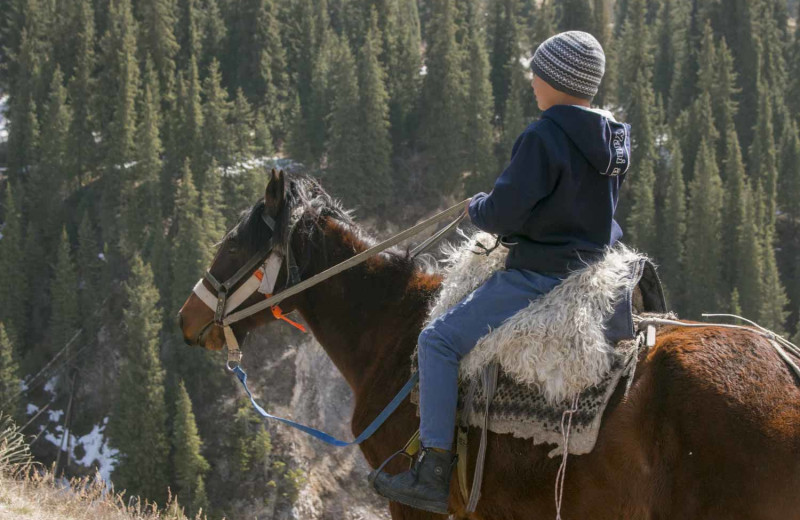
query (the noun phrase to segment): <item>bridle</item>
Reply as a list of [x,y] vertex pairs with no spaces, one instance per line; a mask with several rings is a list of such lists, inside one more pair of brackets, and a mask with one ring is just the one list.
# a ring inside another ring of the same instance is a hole
[[[199,339],[211,325],[217,325],[222,327],[228,349],[227,367],[232,370],[234,365],[241,362],[242,355],[238,342],[229,324],[224,320],[254,294],[258,292],[268,297],[272,296],[285,255],[287,271],[287,283],[284,289],[291,287],[300,281],[299,269],[291,252],[290,240],[295,226],[290,226],[284,253],[275,250],[276,221],[263,211],[260,217],[270,230],[270,237],[265,245],[261,248],[241,267],[229,278],[221,283],[208,269],[192,290],[210,309],[214,310],[214,318],[203,327],[198,335]],[[274,317],[305,331],[304,327],[286,317],[278,305],[273,305],[271,309]],[[204,281],[208,282],[214,290],[216,295],[205,286]]]

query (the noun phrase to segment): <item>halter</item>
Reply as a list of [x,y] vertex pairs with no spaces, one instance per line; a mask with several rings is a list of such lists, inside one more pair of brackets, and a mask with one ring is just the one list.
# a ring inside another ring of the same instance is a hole
[[[220,282],[208,269],[193,288],[193,292],[211,309],[215,311],[214,318],[201,331],[201,335],[212,323],[222,327],[228,349],[228,368],[233,369],[232,365],[240,363],[242,355],[238,342],[229,324],[224,323],[225,318],[233,312],[256,292],[264,294],[266,298],[271,297],[283,262],[283,255],[273,250],[276,222],[272,217],[262,212],[261,218],[270,230],[270,237],[266,245],[257,252],[227,280]],[[291,253],[291,247],[287,244],[285,255],[287,260],[287,289],[300,281],[299,270]],[[275,318],[286,322],[305,332],[304,327],[286,317],[278,304],[270,307]],[[204,279],[212,286],[216,294],[212,293],[204,284]],[[236,291],[229,292],[238,285]],[[246,278],[245,282],[239,283]]]

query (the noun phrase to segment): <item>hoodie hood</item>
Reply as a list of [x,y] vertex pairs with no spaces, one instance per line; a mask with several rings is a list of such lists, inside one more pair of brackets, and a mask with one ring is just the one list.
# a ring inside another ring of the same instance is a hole
[[556,105],[543,112],[541,118],[553,121],[570,139],[592,166],[602,175],[615,176],[627,173],[630,163],[630,125],[616,121],[610,112],[599,109],[593,109],[570,105]]

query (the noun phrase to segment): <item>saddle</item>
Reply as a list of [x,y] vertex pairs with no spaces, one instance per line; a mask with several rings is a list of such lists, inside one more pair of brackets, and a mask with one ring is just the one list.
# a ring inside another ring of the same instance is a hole
[[[459,449],[466,449],[466,429],[470,426],[532,440],[534,444],[554,445],[549,457],[566,453],[579,455],[590,452],[595,445],[603,414],[612,394],[624,377],[632,379],[639,353],[647,346],[636,325],[641,314],[665,314],[667,309],[662,287],[654,265],[648,257],[620,244],[608,248],[601,259],[568,275],[554,290],[538,299],[480,339],[475,348],[461,361],[459,391]],[[442,288],[429,311],[428,321],[441,315],[484,282],[496,270],[503,269],[507,249],[486,249],[482,244],[493,243],[494,237],[479,231],[457,246],[447,246]],[[571,417],[569,445],[565,446],[562,421],[566,411]],[[416,351],[412,360],[412,372],[417,370]],[[418,404],[418,391],[414,391],[411,401]]]

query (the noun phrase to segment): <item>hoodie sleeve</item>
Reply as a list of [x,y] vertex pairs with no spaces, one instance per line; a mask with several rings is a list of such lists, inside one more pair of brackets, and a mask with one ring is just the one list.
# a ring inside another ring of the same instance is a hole
[[532,209],[539,201],[553,191],[559,173],[550,159],[546,145],[538,131],[530,129],[519,136],[512,150],[511,162],[497,179],[490,194],[479,193],[473,197],[468,210],[472,222],[479,228],[484,231],[501,235],[509,235],[519,231],[529,216]]

